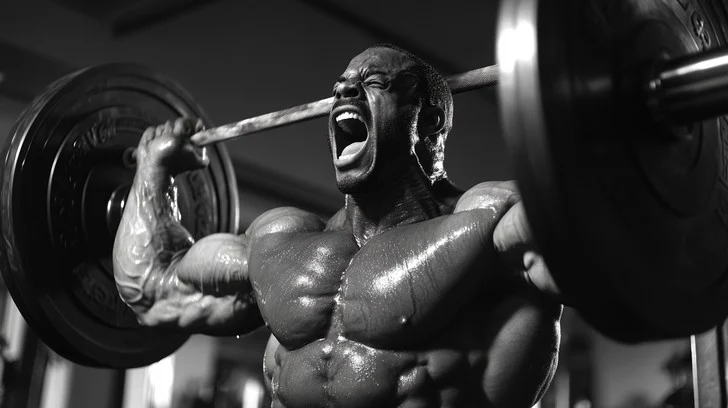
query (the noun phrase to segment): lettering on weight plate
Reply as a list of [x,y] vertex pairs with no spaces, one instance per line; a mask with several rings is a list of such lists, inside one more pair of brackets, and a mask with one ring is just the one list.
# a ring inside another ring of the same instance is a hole
[[213,220],[215,219],[215,208],[213,208],[213,202],[212,197],[215,193],[212,189],[205,174],[200,171],[189,172],[186,178],[187,183],[190,187],[190,193],[193,203],[195,219],[195,237],[203,236],[214,232]]
[[711,38],[707,29],[704,17],[700,12],[694,11],[691,16],[691,19],[694,33],[700,40],[704,51],[711,46]]
[[719,122],[720,147],[719,170],[719,183],[717,186],[718,201],[716,211],[723,224],[728,227],[728,119],[725,117],[720,117]]
[[116,131],[115,121],[111,119],[104,119],[94,124],[84,133],[84,137],[92,147],[94,147],[105,144],[116,136]]
[[728,193],[725,187],[718,187],[718,201],[716,209],[717,214],[724,226],[728,228]]
[[125,320],[130,323],[136,321],[128,307],[122,302],[116,291],[106,287],[103,283],[99,282],[100,277],[93,276],[103,273],[100,270],[93,268],[88,265],[84,265],[76,269],[73,274],[74,278],[73,291],[77,298],[88,308],[90,312],[106,322],[113,325],[124,325]]
[[206,191],[205,181],[200,171],[193,171],[188,173],[187,178],[188,184],[192,187],[191,190],[192,198],[197,200],[201,197],[204,197]]
[[59,168],[57,173],[53,178],[53,188],[56,193],[56,197],[61,196],[68,198],[53,206],[51,215],[54,228],[54,235],[57,241],[66,251],[70,251],[78,246],[80,242],[80,230],[76,227],[81,223],[79,201],[73,197],[80,197],[83,186],[82,180],[86,177],[88,170],[86,158],[90,151],[99,146],[107,143],[117,136],[117,118],[95,118],[85,130],[80,129],[70,135],[73,141],[70,148],[64,146],[64,156],[69,158],[60,162],[66,164]]
[[211,211],[211,206],[203,202],[201,202],[196,205],[194,211],[197,222],[196,225],[197,234],[206,235],[213,231]]
[[724,117],[719,117],[719,128],[720,144],[719,171],[719,180],[724,186],[728,188],[728,118]]
[[73,148],[72,158],[77,160],[81,157],[85,156],[85,155],[91,148],[85,137],[77,137],[74,141],[72,146]]
[[684,11],[693,10],[690,16],[693,34],[699,39],[703,50],[709,49],[711,46],[713,41],[712,36],[707,26],[705,18],[701,10],[700,4],[694,5],[692,0],[677,0],[681,7]]

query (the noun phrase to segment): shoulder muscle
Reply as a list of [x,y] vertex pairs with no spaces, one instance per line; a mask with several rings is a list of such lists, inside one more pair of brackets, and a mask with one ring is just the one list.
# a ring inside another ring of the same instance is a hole
[[520,196],[515,181],[490,181],[477,184],[468,190],[461,196],[456,205],[454,212],[460,212],[478,209],[486,209],[498,212],[511,206],[520,200]]
[[298,232],[298,233],[322,231],[325,227],[325,223],[315,214],[293,207],[280,207],[265,212],[255,219],[246,231],[246,235],[253,239],[266,235],[274,233],[287,233]]

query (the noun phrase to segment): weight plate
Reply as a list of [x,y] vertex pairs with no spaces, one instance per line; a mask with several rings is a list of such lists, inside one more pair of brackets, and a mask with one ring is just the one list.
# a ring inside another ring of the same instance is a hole
[[[2,173],[2,196],[0,218],[3,240],[0,246],[2,274],[10,293],[28,323],[45,343],[60,355],[79,364],[118,368],[145,366],[173,353],[188,336],[140,327],[130,309],[121,301],[114,283],[111,256],[114,237],[135,171],[131,154],[145,128],[180,116],[201,117],[209,127],[210,122],[202,110],[179,85],[145,67],[128,64],[111,64],[83,70],[56,81],[25,110],[11,132],[5,151]],[[175,181],[179,194],[179,209],[185,226],[196,239],[215,232],[237,232],[239,218],[237,187],[231,162],[223,145],[208,146],[210,165],[208,169],[182,174]]]
[[728,123],[725,116],[684,127],[660,125],[650,117],[644,93],[647,78],[659,61],[726,45],[726,5],[716,1],[680,0],[567,0],[549,3],[532,0],[504,1],[499,20],[498,55],[502,120],[509,147],[513,154],[524,201],[534,233],[558,286],[588,321],[608,336],[627,342],[686,336],[710,329],[728,315],[728,138]]

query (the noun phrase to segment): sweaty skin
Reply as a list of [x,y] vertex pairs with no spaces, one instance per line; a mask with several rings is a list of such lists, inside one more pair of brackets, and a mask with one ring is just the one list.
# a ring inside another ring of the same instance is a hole
[[344,207],[326,222],[303,210],[287,207],[271,210],[258,217],[243,235],[215,234],[195,242],[180,225],[172,179],[178,173],[206,166],[204,151],[192,147],[188,137],[202,127],[185,118],[145,131],[138,150],[138,169],[114,245],[114,273],[121,296],[137,314],[141,323],[194,333],[229,335],[246,333],[266,322],[272,333],[264,357],[266,384],[276,407],[532,407],[546,390],[557,365],[561,306],[552,300],[556,289],[530,237],[527,221],[514,182],[486,182],[462,192],[449,182],[436,153],[429,160],[421,153],[439,144],[437,136],[448,131],[448,112],[423,102],[421,77],[417,75],[418,62],[400,50],[374,46],[353,59],[334,87],[335,103],[329,118],[329,139],[337,184],[346,195]]

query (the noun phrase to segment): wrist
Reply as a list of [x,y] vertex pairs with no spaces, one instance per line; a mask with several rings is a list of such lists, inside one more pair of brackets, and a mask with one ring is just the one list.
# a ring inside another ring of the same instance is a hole
[[148,160],[137,165],[136,174],[136,179],[148,183],[167,183],[172,182],[173,176],[167,167],[157,162]]

